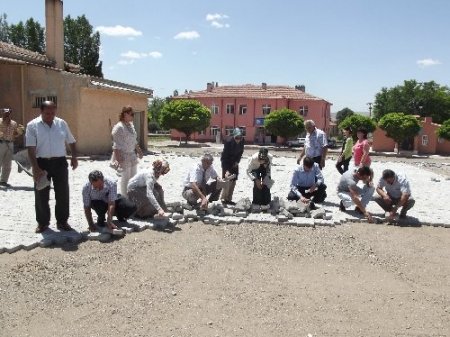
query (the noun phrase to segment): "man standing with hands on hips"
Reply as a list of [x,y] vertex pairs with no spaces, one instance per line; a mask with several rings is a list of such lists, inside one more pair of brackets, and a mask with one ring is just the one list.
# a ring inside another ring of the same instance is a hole
[[68,231],[72,230],[71,226],[67,223],[69,216],[69,201],[68,164],[66,158],[66,143],[69,144],[71,152],[71,163],[72,169],[76,169],[78,165],[76,147],[76,141],[71,132],[67,124],[63,119],[56,117],[56,106],[54,102],[50,101],[43,101],[40,107],[41,115],[28,123],[25,138],[29,156],[32,166],[33,175],[35,182],[35,203],[36,219],[38,224],[35,232],[40,233],[44,232],[50,224],[50,210],[49,203],[50,185],[38,191],[36,184],[46,174],[48,179],[53,181],[56,205],[55,206],[55,215],[57,222],[57,229],[64,231]]
[[327,137],[325,133],[321,130],[316,128],[315,124],[313,120],[307,120],[303,123],[307,132],[304,148],[303,148],[297,161],[299,165],[302,161],[304,156],[307,156],[313,159],[314,162],[318,164],[321,170],[325,167],[325,161],[328,149]]

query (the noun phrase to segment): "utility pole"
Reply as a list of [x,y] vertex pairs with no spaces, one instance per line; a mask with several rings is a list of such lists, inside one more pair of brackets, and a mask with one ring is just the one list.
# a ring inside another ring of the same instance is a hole
[[372,107],[373,103],[372,102],[368,102],[367,104],[369,107],[369,116],[371,119],[371,115]]

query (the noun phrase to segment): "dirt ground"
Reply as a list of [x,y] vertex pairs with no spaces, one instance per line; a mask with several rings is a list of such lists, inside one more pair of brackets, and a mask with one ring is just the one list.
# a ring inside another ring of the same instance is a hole
[[0,336],[289,336],[450,336],[450,229],[429,227],[405,228],[381,225],[352,224],[331,228],[306,228],[266,225],[213,226],[190,222],[171,233],[146,230],[109,243],[87,242],[78,245],[0,255]]

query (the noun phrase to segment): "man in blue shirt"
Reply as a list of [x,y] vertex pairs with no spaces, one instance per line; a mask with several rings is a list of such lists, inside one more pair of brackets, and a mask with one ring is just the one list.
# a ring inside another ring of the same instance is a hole
[[320,203],[324,201],[327,195],[326,192],[326,187],[322,173],[318,164],[310,157],[306,156],[303,160],[303,163],[297,166],[293,173],[290,189],[287,199],[296,201],[300,200],[304,203],[310,202],[313,207],[315,202]]

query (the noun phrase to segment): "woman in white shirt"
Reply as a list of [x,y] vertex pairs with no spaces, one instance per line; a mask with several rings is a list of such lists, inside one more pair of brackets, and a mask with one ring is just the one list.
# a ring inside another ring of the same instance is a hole
[[129,179],[135,175],[137,171],[138,157],[142,158],[143,154],[137,142],[137,134],[133,125],[134,113],[131,106],[124,106],[119,116],[119,122],[112,128],[113,148],[112,162],[121,172],[121,176],[120,191],[123,196],[127,196],[127,187]]
[[161,185],[157,181],[160,176],[167,174],[170,170],[168,162],[164,160],[155,160],[152,165],[152,169],[145,169],[139,172],[129,180],[128,187],[128,198],[136,204],[137,208],[135,215],[141,218],[147,218],[158,214],[158,216],[164,216],[165,212],[167,209],[164,200],[164,192]]

